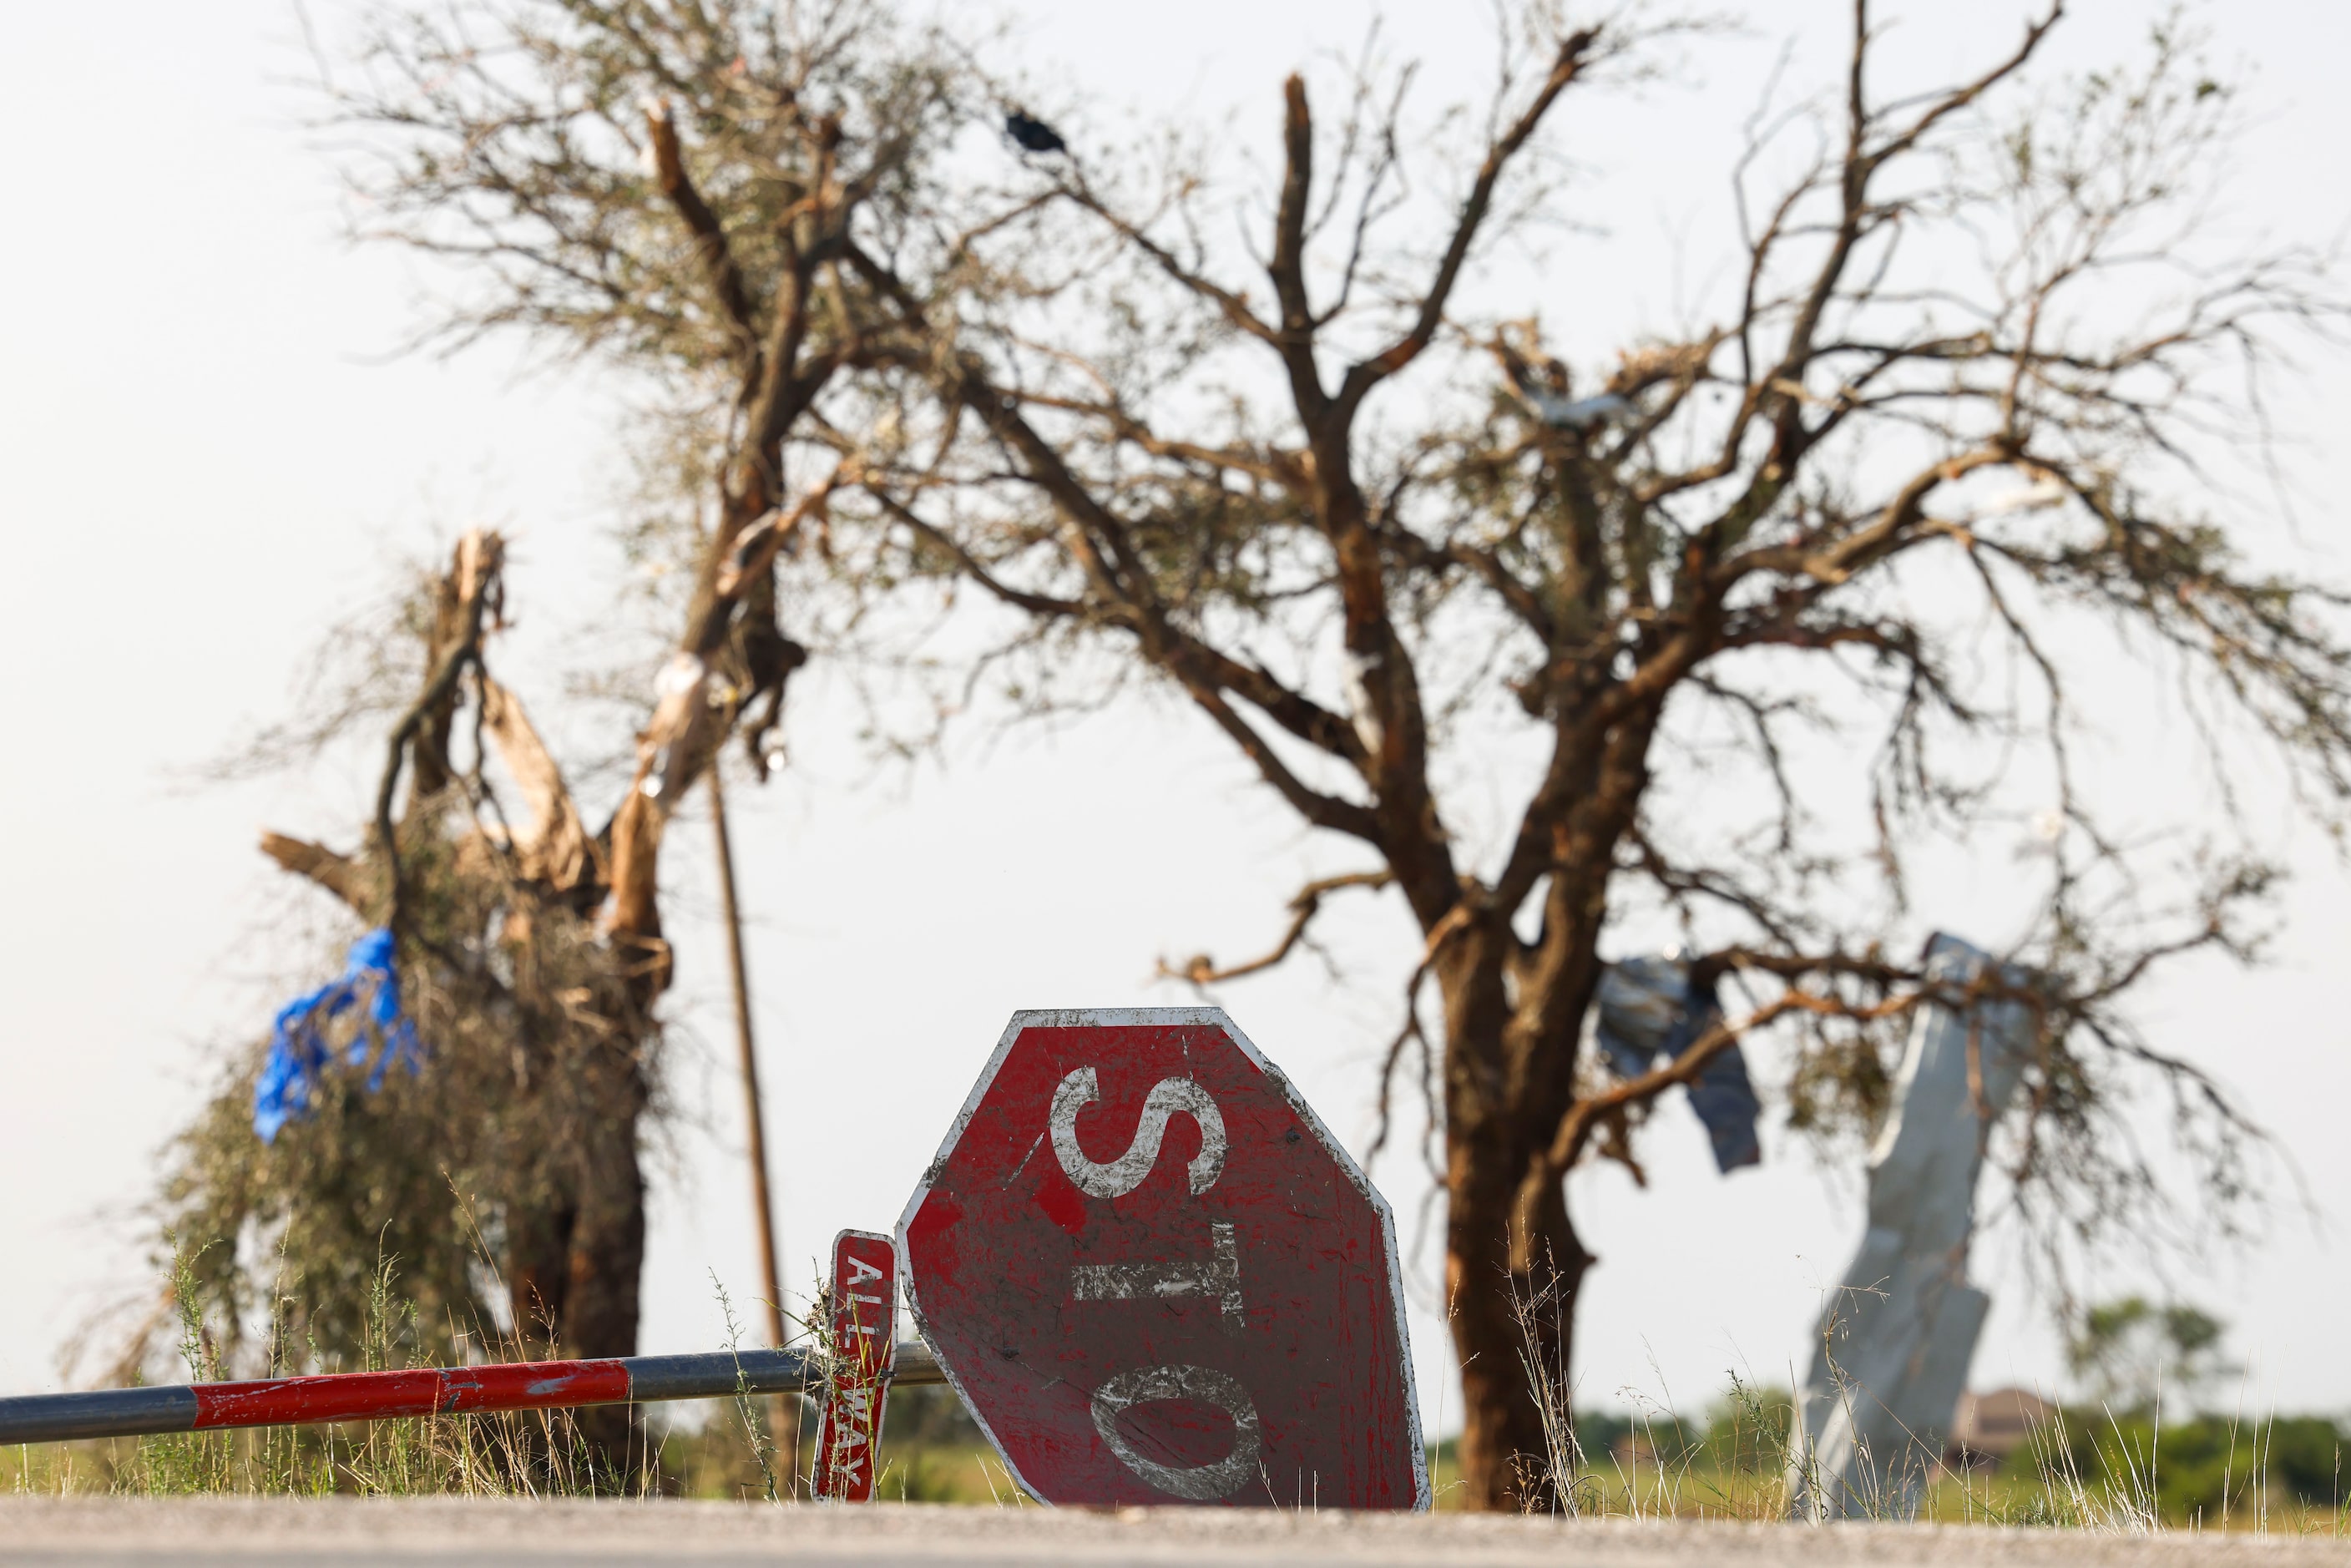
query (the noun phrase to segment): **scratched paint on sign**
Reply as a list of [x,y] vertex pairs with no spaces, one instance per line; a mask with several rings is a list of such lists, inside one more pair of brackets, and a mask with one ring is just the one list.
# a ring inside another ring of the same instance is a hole
[[1387,1207],[1284,1079],[1215,1008],[1019,1015],[899,1226],[916,1324],[1017,1479],[1042,1501],[1414,1508],[1428,1496]]
[[836,1239],[826,1333],[831,1372],[824,1391],[811,1486],[816,1496],[848,1502],[871,1501],[875,1478],[874,1459],[882,1431],[887,1385],[894,1360],[896,1265],[892,1238],[845,1229]]

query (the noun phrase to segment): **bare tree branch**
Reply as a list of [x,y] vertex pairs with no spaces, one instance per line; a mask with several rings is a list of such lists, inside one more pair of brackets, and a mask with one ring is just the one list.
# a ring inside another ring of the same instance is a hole
[[1157,970],[1163,977],[1183,979],[1199,988],[1259,973],[1280,965],[1300,945],[1327,894],[1347,888],[1383,888],[1393,884],[1393,873],[1381,871],[1353,873],[1310,882],[1288,904],[1293,919],[1275,948],[1259,957],[1219,969],[1207,954],[1196,955],[1179,968],[1170,967],[1163,957]]
[[265,830],[260,839],[261,851],[284,869],[316,883],[365,918],[379,894],[361,862],[314,842]]

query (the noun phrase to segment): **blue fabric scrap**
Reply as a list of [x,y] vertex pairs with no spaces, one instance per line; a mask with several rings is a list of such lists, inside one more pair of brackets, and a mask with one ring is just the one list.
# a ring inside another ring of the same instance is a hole
[[[1596,998],[1595,1041],[1613,1073],[1627,1080],[1646,1074],[1661,1056],[1670,1061],[1723,1020],[1719,1006],[1709,987],[1693,986],[1687,963],[1667,956],[1626,959],[1604,967]],[[1688,1102],[1708,1133],[1719,1173],[1761,1163],[1756,1124],[1760,1106],[1746,1069],[1740,1046],[1735,1043],[1710,1058],[1695,1083],[1688,1086]]]
[[254,1090],[254,1128],[265,1144],[271,1144],[287,1123],[308,1116],[315,1088],[330,1058],[324,1026],[366,1000],[365,1026],[356,1029],[344,1056],[351,1068],[371,1062],[365,1086],[370,1094],[379,1091],[387,1071],[395,1061],[402,1061],[413,1078],[423,1069],[423,1051],[411,1019],[402,1013],[394,964],[395,946],[390,928],[377,928],[361,936],[350,948],[344,972],[336,979],[284,1005],[275,1016],[271,1046]]

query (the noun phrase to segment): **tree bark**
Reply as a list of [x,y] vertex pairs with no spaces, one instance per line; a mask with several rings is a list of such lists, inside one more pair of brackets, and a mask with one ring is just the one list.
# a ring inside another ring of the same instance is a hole
[[[638,1156],[640,1126],[650,1095],[632,1050],[608,1047],[604,1058],[590,1065],[578,1082],[540,1091],[575,1095],[590,1113],[577,1119],[578,1141],[571,1147],[546,1151],[536,1194],[510,1203],[506,1215],[507,1290],[517,1350],[530,1357],[622,1358],[637,1354],[641,1276],[646,1231],[645,1188]],[[573,1417],[582,1449],[602,1480],[628,1477],[639,1414],[632,1406],[579,1410]]]
[[[589,1120],[577,1158],[578,1208],[569,1241],[563,1310],[559,1320],[564,1354],[581,1358],[624,1357],[637,1354],[641,1278],[645,1238],[644,1184],[638,1158],[639,1124],[648,1099],[643,1077],[632,1055],[615,1054],[598,1063],[588,1088],[601,1113]],[[578,1429],[599,1469],[625,1479],[638,1427],[638,1408],[616,1405],[576,1412]]]
[[631,1064],[605,1064],[593,1089],[595,1101],[603,1113],[587,1120],[582,1147],[578,1151],[578,1212],[568,1247],[566,1299],[560,1322],[566,1351],[578,1357],[622,1356],[635,1354],[641,1265],[644,1241],[644,1185],[638,1161],[638,1128],[647,1097],[642,1079]]
[[1497,1139],[1449,1138],[1447,1286],[1451,1331],[1464,1384],[1464,1422],[1458,1450],[1466,1508],[1480,1511],[1551,1512],[1573,1477],[1557,1472],[1560,1433],[1548,1424],[1569,1421],[1574,1311],[1582,1279],[1595,1260],[1582,1248],[1566,1211],[1562,1188],[1550,1188],[1541,1219],[1542,1249],[1532,1270],[1512,1270],[1508,1229],[1523,1156]]
[[[1504,922],[1471,922],[1441,947],[1434,963],[1446,1019],[1447,1306],[1464,1387],[1464,1424],[1458,1451],[1466,1507],[1477,1511],[1551,1511],[1571,1478],[1556,1463],[1570,1408],[1573,1317],[1583,1276],[1595,1260],[1582,1246],[1566,1210],[1562,1185],[1550,1186],[1536,1219],[1536,1245],[1521,1267],[1513,1264],[1510,1228],[1516,1197],[1527,1170],[1548,1141],[1561,1098],[1572,1092],[1573,1051],[1558,1062],[1537,1061],[1535,1071],[1558,1081],[1531,1094],[1523,1082],[1530,1053],[1511,1050],[1512,1011],[1504,976],[1515,940]],[[1518,1011],[1536,1010],[1521,997]]]
[[569,1193],[548,1192],[536,1202],[510,1202],[505,1216],[507,1238],[507,1285],[517,1347],[528,1359],[553,1356],[563,1341],[562,1324],[569,1298],[569,1255],[577,1211]]

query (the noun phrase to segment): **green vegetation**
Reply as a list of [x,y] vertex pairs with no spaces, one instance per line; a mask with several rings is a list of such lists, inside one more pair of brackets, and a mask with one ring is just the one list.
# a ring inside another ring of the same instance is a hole
[[2226,1322],[2195,1306],[2176,1302],[2158,1307],[2136,1295],[2088,1307],[2068,1344],[2068,1364],[2091,1407],[2147,1415],[2167,1399],[2194,1405],[2227,1377],[2241,1370],[2225,1356]]
[[2340,1526],[2351,1500],[2351,1479],[2343,1473],[2347,1433],[2335,1422],[2310,1416],[2244,1421],[2211,1416],[2161,1425],[2134,1415],[2079,1427],[2063,1421],[2011,1457],[2001,1471],[2003,1481],[2055,1491],[2075,1485],[2110,1497],[2127,1498],[2165,1524],[2210,1526],[2255,1524],[2275,1510],[2294,1517],[2335,1518]]

